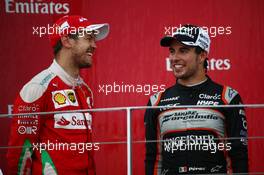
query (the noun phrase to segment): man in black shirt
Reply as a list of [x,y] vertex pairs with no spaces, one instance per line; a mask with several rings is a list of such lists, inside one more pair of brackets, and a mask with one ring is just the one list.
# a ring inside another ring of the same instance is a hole
[[[162,38],[160,44],[164,47],[169,47],[169,56],[172,69],[177,81],[175,85],[162,92],[157,93],[151,96],[147,106],[168,106],[197,105],[197,107],[185,108],[171,108],[147,109],[144,117],[146,132],[146,148],[145,171],[146,175],[162,174],[162,175],[220,173],[248,173],[247,130],[245,112],[243,108],[217,108],[216,105],[226,105],[243,104],[237,91],[228,86],[224,86],[213,82],[206,73],[207,65],[207,56],[209,52],[210,44],[210,39],[208,33],[200,27],[189,25],[185,25],[176,31],[173,35]],[[199,105],[208,105],[208,108],[199,107]]]

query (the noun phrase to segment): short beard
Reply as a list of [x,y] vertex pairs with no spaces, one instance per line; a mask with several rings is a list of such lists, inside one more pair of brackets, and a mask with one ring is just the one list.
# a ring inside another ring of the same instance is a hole
[[[195,75],[195,72],[199,69],[199,65],[197,64],[198,66],[197,67],[192,69],[184,75],[183,75],[179,77],[175,76],[177,80],[178,79],[187,80],[191,78]],[[198,55],[195,59],[196,63],[199,63],[198,62]]]
[[92,66],[92,64],[85,64],[87,65],[82,64],[78,66],[80,67],[78,68],[82,69],[87,68],[91,68]]

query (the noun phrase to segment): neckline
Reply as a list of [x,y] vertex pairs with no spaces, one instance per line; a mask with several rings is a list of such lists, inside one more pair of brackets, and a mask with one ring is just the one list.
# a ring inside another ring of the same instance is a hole
[[70,75],[59,65],[55,59],[54,58],[52,65],[50,67],[51,71],[53,72],[61,78],[67,85],[75,87],[76,86],[80,85],[84,83],[82,78],[79,76],[76,78],[75,78]]
[[206,79],[198,83],[191,85],[189,85],[185,86],[187,85],[183,85],[179,83],[177,82],[179,81],[177,81],[175,86],[179,88],[184,90],[188,90],[199,89],[207,85],[211,80],[209,76],[206,76]]
[[187,87],[192,87],[197,86],[201,84],[202,84],[208,80],[207,76],[206,79],[194,84],[190,85],[184,85]]

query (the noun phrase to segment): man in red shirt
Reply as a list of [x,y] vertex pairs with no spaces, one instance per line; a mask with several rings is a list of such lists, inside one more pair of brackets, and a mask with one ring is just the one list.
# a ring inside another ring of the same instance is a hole
[[79,75],[80,69],[84,68],[88,68],[92,66],[92,57],[96,48],[96,41],[103,39],[109,34],[109,24],[92,24],[86,18],[79,16],[64,16],[57,21],[53,27],[53,31],[49,36],[55,54],[55,58],[49,68],[39,73],[26,84],[19,93],[14,105],[14,113],[24,113],[47,112],[55,111],[56,113],[44,115],[19,115],[13,117],[7,157],[8,159],[8,174],[57,174],[61,175],[66,174],[87,174],[91,175],[95,174],[95,167],[93,159],[93,150],[98,150],[99,146],[95,143],[91,143],[91,131],[92,117],[90,113],[77,112],[67,113],[66,111],[72,110],[89,109],[93,107],[93,95],[91,90]]

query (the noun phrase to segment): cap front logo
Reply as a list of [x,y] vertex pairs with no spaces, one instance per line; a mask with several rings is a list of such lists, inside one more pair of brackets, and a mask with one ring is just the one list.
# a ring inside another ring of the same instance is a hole
[[61,25],[59,29],[61,33],[64,29],[66,29],[70,27],[70,26],[68,22],[66,21],[62,24]]
[[189,37],[193,39],[196,37],[189,31],[183,30],[182,31],[180,30],[176,32],[173,36],[177,35],[181,35]]
[[87,19],[82,17],[82,18],[79,19],[80,22],[86,21]]

